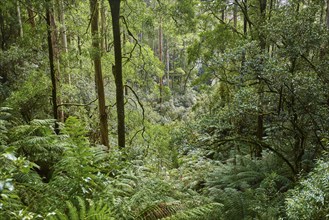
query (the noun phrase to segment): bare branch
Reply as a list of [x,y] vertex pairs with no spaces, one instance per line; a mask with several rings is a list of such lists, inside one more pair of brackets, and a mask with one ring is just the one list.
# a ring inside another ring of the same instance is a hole
[[97,97],[96,99],[90,102],[85,104],[79,103],[62,103],[57,105],[58,107],[63,106],[86,106],[90,105],[99,99]]

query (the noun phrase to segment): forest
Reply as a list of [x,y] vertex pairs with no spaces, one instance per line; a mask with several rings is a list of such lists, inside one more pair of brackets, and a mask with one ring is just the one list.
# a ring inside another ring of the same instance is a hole
[[93,220],[240,220],[244,219],[277,220],[329,220],[329,0],[11,0],[0,0],[0,219]]

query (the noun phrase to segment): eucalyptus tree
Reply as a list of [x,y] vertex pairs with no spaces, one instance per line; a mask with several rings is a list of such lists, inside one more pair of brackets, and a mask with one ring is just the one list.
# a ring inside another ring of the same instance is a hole
[[121,46],[120,15],[120,6],[121,0],[109,0],[109,2],[111,9],[112,26],[114,45],[115,64],[112,69],[115,78],[116,90],[116,99],[117,113],[118,123],[117,127],[118,137],[118,145],[121,149],[125,147],[125,118],[124,95],[123,85],[122,66],[122,50]]
[[99,4],[98,0],[90,0],[91,25],[92,43],[93,50],[92,51],[92,58],[94,63],[95,79],[97,93],[99,112],[100,123],[101,143],[105,146],[109,148],[108,129],[108,117],[106,111],[105,96],[104,89],[102,72],[101,55],[100,39],[99,32]]
[[60,111],[58,105],[60,104],[60,100],[58,92],[59,88],[59,82],[60,78],[59,73],[59,68],[58,64],[59,60],[58,54],[59,55],[57,44],[57,32],[54,15],[53,3],[51,0],[47,0],[45,3],[46,11],[47,33],[48,46],[49,58],[50,71],[52,86],[52,97],[53,113],[53,117],[55,120],[55,131],[58,135],[59,133],[59,127],[58,122],[60,119]]

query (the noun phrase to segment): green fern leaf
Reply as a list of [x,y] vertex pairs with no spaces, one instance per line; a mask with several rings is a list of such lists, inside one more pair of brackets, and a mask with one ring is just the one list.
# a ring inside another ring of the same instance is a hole
[[79,215],[77,209],[72,203],[73,202],[68,201],[66,202],[69,214],[69,219],[72,220],[79,220]]
[[79,206],[79,215],[80,219],[86,219],[86,206],[85,202],[81,197],[77,197],[78,202]]

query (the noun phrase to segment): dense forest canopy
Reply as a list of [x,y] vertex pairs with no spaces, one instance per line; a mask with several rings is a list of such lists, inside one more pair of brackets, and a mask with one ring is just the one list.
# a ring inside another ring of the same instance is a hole
[[329,0],[79,0],[5,0],[0,3],[0,219],[141,219],[145,220],[162,219],[223,219],[227,220],[254,219],[328,219],[329,209],[329,6]]

